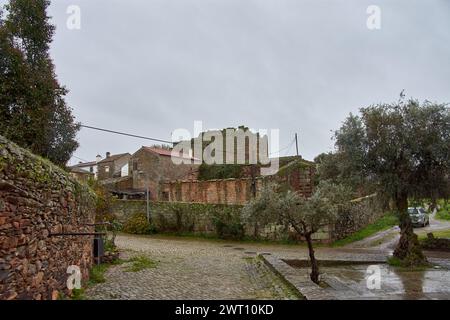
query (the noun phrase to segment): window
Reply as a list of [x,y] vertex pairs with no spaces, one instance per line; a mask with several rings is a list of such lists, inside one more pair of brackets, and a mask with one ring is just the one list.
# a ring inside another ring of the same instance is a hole
[[138,165],[137,161],[133,161],[133,171],[137,171],[138,169]]
[[105,166],[105,172],[108,173],[109,173],[109,166]]
[[94,169],[91,165],[90,170],[90,172],[93,173],[94,171]]

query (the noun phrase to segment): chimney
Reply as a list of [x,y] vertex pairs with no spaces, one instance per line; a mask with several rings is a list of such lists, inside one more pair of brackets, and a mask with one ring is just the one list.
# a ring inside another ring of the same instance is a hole
[[96,162],[100,162],[102,159],[101,155],[98,154],[96,157]]
[[110,152],[106,152],[106,158],[109,158],[110,156]]

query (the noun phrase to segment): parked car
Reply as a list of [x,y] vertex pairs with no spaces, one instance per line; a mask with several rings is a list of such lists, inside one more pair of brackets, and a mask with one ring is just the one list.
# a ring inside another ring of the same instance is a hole
[[424,208],[420,207],[409,207],[408,209],[408,213],[414,226],[419,226],[424,227],[430,224],[429,217]]

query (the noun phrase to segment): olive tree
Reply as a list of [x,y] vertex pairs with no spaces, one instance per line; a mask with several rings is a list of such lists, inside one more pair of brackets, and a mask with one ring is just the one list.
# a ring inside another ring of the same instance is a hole
[[243,210],[244,216],[247,220],[263,222],[278,222],[290,226],[299,235],[307,241],[308,248],[312,271],[310,277],[313,282],[319,283],[319,267],[315,255],[313,244],[313,234],[336,220],[339,208],[342,203],[347,203],[344,199],[348,193],[343,187],[325,182],[321,182],[313,194],[310,198],[306,198],[293,191],[282,192],[278,192],[278,186],[273,184],[269,184],[261,191],[259,195],[245,206]]
[[401,234],[399,242],[394,252],[394,256],[410,266],[423,264],[427,262],[421,250],[417,237],[414,233],[412,223],[407,211],[409,199],[448,197],[449,192],[450,144],[450,118],[449,109],[446,105],[427,102],[421,104],[415,100],[404,100],[402,95],[400,100],[393,104],[382,104],[360,109],[360,115],[350,115],[335,134],[336,142],[336,153],[341,161],[341,166],[345,167],[345,171],[361,175],[370,185],[376,185],[379,192],[384,194],[393,200],[399,217]]

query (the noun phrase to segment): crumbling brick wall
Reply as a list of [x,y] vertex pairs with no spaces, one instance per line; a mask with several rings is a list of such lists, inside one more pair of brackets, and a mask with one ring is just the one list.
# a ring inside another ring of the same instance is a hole
[[92,236],[51,236],[56,233],[81,232],[94,232],[93,227],[86,225],[94,223],[95,213],[95,196],[88,188],[77,183],[68,173],[49,162],[19,147],[0,136],[0,299],[56,299],[60,293],[68,294],[66,283],[68,276],[67,267],[74,264],[80,268],[83,280],[87,280],[92,261]]
[[253,180],[249,178],[244,178],[240,179],[208,180],[206,181],[190,180],[163,182],[161,184],[162,200],[174,202],[189,202],[215,204],[246,204],[252,197],[252,183],[254,183],[257,190],[261,189],[263,181],[260,178]]
[[161,182],[160,193],[160,200],[164,201],[179,202],[188,202],[218,204],[237,204],[244,205],[256,195],[258,194],[265,184],[271,181],[275,181],[297,192],[306,197],[310,197],[313,191],[313,185],[314,167],[309,165],[296,166],[291,164],[290,167],[280,169],[279,173],[273,176],[252,178],[226,179],[220,180],[205,180],[207,181],[195,180],[167,181]]

